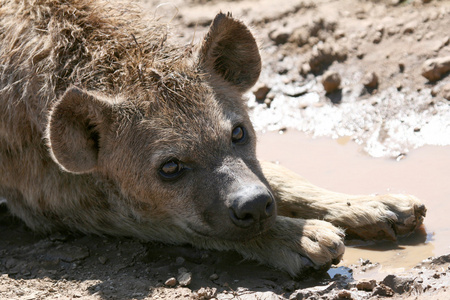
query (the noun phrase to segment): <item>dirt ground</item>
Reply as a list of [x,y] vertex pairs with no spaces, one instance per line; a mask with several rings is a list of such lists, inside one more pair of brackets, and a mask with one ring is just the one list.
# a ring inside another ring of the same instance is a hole
[[[450,145],[450,1],[388,1],[328,0],[306,1],[238,0],[232,1],[206,0],[172,1],[140,0],[140,4],[147,15],[170,23],[175,39],[182,43],[199,42],[217,11],[230,11],[251,26],[261,46],[263,61],[263,72],[257,86],[248,94],[250,112],[257,130],[290,130],[294,128],[315,136],[348,137],[358,143],[369,155],[402,158],[410,151],[423,145]],[[450,299],[450,255],[432,258],[403,273],[390,274],[380,281],[353,280],[352,271],[372,263],[362,260],[359,266],[333,268],[327,273],[305,275],[301,278],[292,278],[286,274],[241,259],[237,254],[199,250],[188,247],[163,245],[123,238],[88,236],[72,233],[57,233],[50,236],[37,236],[9,214],[3,202],[0,206],[0,299],[321,299]]]

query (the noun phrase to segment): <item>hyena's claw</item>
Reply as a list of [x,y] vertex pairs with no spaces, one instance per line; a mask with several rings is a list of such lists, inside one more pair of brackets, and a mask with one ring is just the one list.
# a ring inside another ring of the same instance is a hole
[[316,268],[316,266],[309,258],[302,256],[301,258],[302,264],[303,264],[305,268]]
[[346,231],[347,235],[346,237],[351,239],[374,240],[387,240],[396,241],[397,237],[396,230],[396,218],[389,218],[393,215],[390,212],[386,215],[389,215],[375,223],[368,224],[360,226],[353,228],[348,228]]
[[401,215],[400,213],[399,219],[395,224],[395,230],[398,236],[406,235],[412,232],[420,226],[423,222],[424,218],[426,215],[426,208],[424,204],[414,204],[413,213]]
[[335,265],[339,264],[343,257],[343,255],[342,255],[337,258],[333,259],[332,264]]

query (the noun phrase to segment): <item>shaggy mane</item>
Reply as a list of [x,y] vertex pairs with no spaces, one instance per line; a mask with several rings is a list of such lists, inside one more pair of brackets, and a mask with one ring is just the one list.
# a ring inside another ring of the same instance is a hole
[[167,42],[167,26],[154,21],[144,22],[142,16],[136,7],[115,2],[86,0],[0,0],[0,40],[4,43],[0,45],[0,75],[5,83],[5,77],[9,77],[9,86],[0,86],[0,90],[7,88],[20,93],[24,100],[31,94],[48,95],[54,94],[55,99],[71,84],[112,95],[125,94],[130,97],[143,90],[170,94],[185,89],[185,85],[197,80],[198,75],[189,70],[186,58],[192,55],[192,45],[181,47],[170,46]]

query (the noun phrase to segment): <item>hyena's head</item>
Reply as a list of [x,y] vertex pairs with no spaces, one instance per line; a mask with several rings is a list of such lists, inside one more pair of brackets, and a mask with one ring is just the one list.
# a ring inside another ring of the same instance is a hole
[[143,75],[152,77],[153,85],[126,99],[112,100],[75,88],[69,89],[56,104],[51,114],[48,129],[49,144],[54,159],[64,170],[75,173],[91,173],[114,182],[126,200],[136,207],[139,221],[145,222],[149,219],[169,219],[184,230],[200,235],[233,240],[249,239],[267,230],[274,222],[276,215],[276,203],[263,176],[255,154],[256,136],[248,115],[242,94],[254,85],[260,75],[261,61],[256,42],[247,27],[229,16],[220,13],[213,22],[194,63],[190,65],[191,70],[183,70],[186,65],[176,72],[153,69]]

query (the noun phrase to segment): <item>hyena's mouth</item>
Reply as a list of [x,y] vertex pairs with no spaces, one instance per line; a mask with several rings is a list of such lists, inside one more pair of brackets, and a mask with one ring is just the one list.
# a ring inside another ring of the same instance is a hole
[[202,237],[214,238],[222,240],[237,241],[248,241],[253,239],[264,234],[274,225],[276,218],[276,214],[266,218],[265,218],[254,224],[250,227],[246,228],[241,228],[234,225],[230,220],[226,220],[223,222],[219,222],[218,228],[213,227],[209,225],[206,231],[204,227],[199,229],[199,228],[191,224],[190,223],[187,227],[192,233]]

